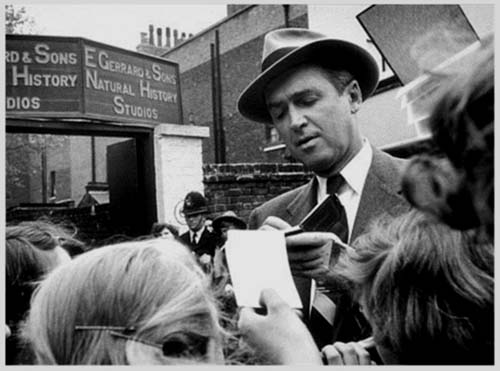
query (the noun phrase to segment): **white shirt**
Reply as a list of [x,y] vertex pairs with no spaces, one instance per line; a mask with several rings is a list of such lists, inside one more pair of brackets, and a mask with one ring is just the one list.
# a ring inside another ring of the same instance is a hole
[[[350,240],[362,192],[371,163],[373,154],[372,149],[367,139],[363,137],[363,144],[361,149],[355,156],[340,172],[345,180],[344,184],[340,187],[336,194],[344,208],[345,208],[349,231],[348,239]],[[321,202],[327,195],[326,188],[327,178],[316,176],[318,181],[317,196],[317,203]]]
[[195,243],[198,244],[202,234],[205,228],[206,227],[202,227],[201,229],[195,232],[191,230],[189,230],[190,238],[191,241],[193,241],[193,237],[194,235],[196,236]]

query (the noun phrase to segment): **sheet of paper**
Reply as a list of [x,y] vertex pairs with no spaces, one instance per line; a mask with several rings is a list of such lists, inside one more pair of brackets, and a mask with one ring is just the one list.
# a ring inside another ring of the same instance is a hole
[[302,304],[291,274],[287,256],[284,232],[273,231],[228,230],[228,239],[225,246],[228,266],[238,306],[260,307],[259,298],[263,288],[272,288],[293,308],[302,308]]

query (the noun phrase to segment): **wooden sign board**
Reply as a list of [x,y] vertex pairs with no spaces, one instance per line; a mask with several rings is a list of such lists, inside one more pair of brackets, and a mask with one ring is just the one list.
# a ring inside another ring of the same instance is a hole
[[395,74],[404,85],[410,82],[426,71],[430,70],[475,42],[479,39],[476,33],[459,5],[435,4],[409,5],[404,4],[386,5],[381,4],[371,6],[356,16],[358,20],[372,40]]
[[178,65],[163,59],[129,51],[80,38],[71,38],[25,35],[7,35],[6,44],[6,114],[13,116],[83,118],[120,122],[147,123],[181,123],[181,108]]

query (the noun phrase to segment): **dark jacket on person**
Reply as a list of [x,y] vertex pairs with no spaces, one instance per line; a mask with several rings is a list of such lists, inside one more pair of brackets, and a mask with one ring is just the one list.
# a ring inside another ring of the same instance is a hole
[[211,232],[205,227],[199,239],[197,244],[194,245],[191,240],[190,230],[184,233],[179,237],[181,241],[191,248],[192,251],[199,257],[205,254],[209,254],[213,259],[217,242],[217,238],[215,234]]
[[[372,147],[373,155],[371,163],[362,192],[351,235],[350,242],[354,241],[374,218],[384,213],[399,215],[409,210],[410,206],[401,194],[400,179],[402,170],[406,161],[391,156],[377,149]],[[253,210],[249,218],[249,229],[255,229],[260,227],[268,216],[275,216],[284,220],[293,226],[297,225],[317,203],[317,180],[315,176],[306,184],[274,198]],[[366,335],[368,323],[357,312],[344,323],[332,340],[346,341],[357,340]],[[310,302],[310,280],[303,277],[293,277],[305,308],[309,308]],[[304,313],[306,322],[308,318],[308,313]],[[358,330],[352,330],[353,326]]]

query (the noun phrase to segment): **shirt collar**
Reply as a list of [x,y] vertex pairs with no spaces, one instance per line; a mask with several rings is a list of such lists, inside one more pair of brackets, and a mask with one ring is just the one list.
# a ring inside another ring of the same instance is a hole
[[[348,186],[357,194],[361,194],[371,163],[373,151],[367,139],[363,137],[363,144],[361,149],[340,172]],[[318,189],[320,193],[326,193],[326,186],[327,178],[316,176],[318,181]],[[345,189],[345,185],[339,189],[339,194]],[[324,189],[324,192],[320,191]]]
[[372,159],[372,149],[367,140],[363,138],[363,145],[360,151],[356,155],[340,172],[346,182],[357,194],[361,194],[371,163]]
[[205,228],[205,226],[203,226],[203,227],[199,229],[199,230],[195,232],[195,231],[190,230],[191,237],[196,234],[197,237],[199,238],[203,232]]

